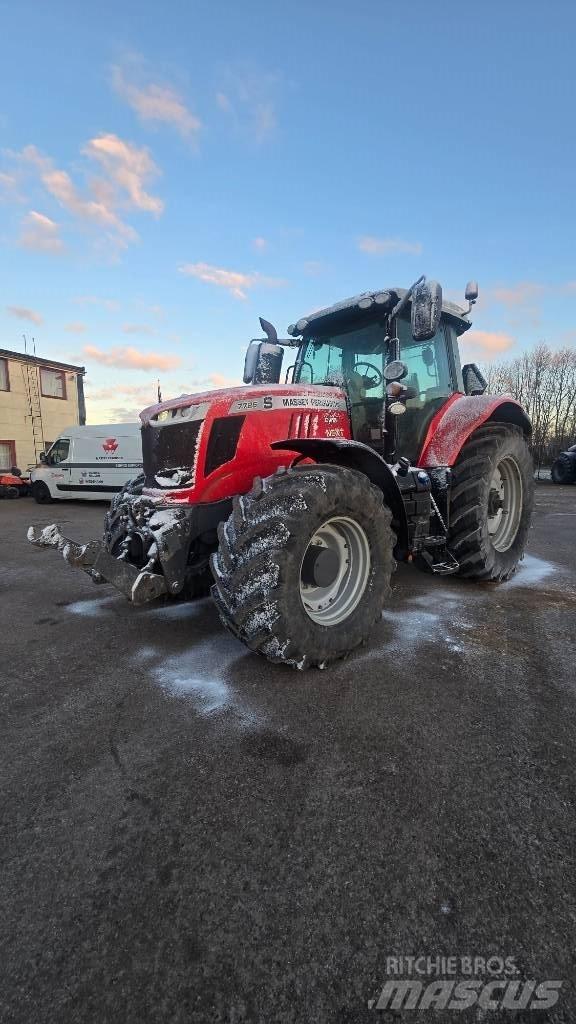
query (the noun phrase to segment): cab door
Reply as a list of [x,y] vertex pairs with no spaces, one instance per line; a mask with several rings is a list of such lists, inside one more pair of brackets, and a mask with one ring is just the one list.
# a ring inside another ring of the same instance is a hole
[[56,498],[62,498],[70,496],[69,487],[70,483],[72,454],[71,449],[71,439],[62,437],[57,440],[48,451],[46,460],[47,464],[47,482],[52,496]]

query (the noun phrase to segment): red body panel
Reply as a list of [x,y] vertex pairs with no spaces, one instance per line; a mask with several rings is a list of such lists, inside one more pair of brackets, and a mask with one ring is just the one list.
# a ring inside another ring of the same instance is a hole
[[[194,486],[172,490],[145,488],[144,493],[167,500],[188,503],[213,502],[245,493],[251,488],[255,476],[266,476],[274,473],[278,467],[292,464],[295,453],[273,450],[270,446],[273,441],[286,438],[350,438],[350,423],[345,393],[338,387],[272,384],[259,386],[240,387],[185,396],[149,407],[140,414],[144,425],[160,412],[206,404],[207,410],[198,439],[195,458]],[[231,415],[245,417],[234,458],[205,477],[204,472],[209,437],[214,419]]]
[[488,395],[468,396],[457,393],[449,398],[436,414],[430,423],[418,462],[423,468],[432,468],[442,466],[453,466],[463,445],[474,430],[487,421],[498,408],[507,405],[516,406],[521,416],[526,417],[520,404],[510,396],[494,396]]

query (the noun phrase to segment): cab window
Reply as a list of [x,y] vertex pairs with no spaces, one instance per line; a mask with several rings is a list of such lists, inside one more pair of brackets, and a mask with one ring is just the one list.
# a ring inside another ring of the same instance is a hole
[[442,323],[433,338],[425,342],[413,340],[409,321],[399,320],[397,326],[402,361],[408,366],[408,373],[402,382],[416,391],[417,397],[411,401],[412,409],[418,405],[425,405],[434,399],[447,397],[455,391],[449,362],[444,327]]
[[59,464],[68,458],[70,446],[70,439],[61,438],[54,443],[48,454],[49,461],[53,465]]

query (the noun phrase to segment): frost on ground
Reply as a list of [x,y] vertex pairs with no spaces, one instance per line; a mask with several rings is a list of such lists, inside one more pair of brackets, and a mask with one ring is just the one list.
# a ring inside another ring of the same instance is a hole
[[505,587],[529,587],[537,585],[546,578],[554,574],[559,574],[561,570],[553,564],[537,557],[527,554],[520,563],[514,576],[505,584],[502,585]]
[[241,723],[248,726],[259,720],[260,716],[225,679],[226,672],[239,653],[234,641],[224,635],[221,640],[215,641],[213,637],[196,644],[187,650],[166,656],[160,651],[149,647],[139,651],[134,660],[140,667],[144,664],[150,676],[163,690],[177,697],[189,697],[200,714],[206,717],[225,712],[232,712]]

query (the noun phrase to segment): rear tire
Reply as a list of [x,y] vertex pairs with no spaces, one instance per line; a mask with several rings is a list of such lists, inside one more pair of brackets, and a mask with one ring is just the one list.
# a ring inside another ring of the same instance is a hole
[[48,486],[42,481],[37,481],[32,484],[31,492],[32,490],[32,495],[38,504],[48,504],[52,503],[54,499],[52,497]]
[[369,638],[390,592],[395,538],[390,526],[391,514],[383,503],[383,495],[361,472],[332,465],[306,465],[293,468],[264,479],[256,478],[250,494],[234,499],[232,516],[218,528],[219,548],[211,563],[215,583],[211,591],[224,625],[250,649],[276,663],[284,663],[299,668],[324,665],[342,657]]
[[576,479],[576,460],[574,460],[568,455],[563,453],[555,461],[551,468],[551,477],[553,482],[558,485],[566,485],[574,483]]
[[448,548],[460,565],[459,576],[484,581],[501,581],[510,578],[523,556],[531,523],[534,491],[533,462],[521,428],[509,424],[491,423],[476,430],[464,445],[453,469],[453,484],[451,494]]

